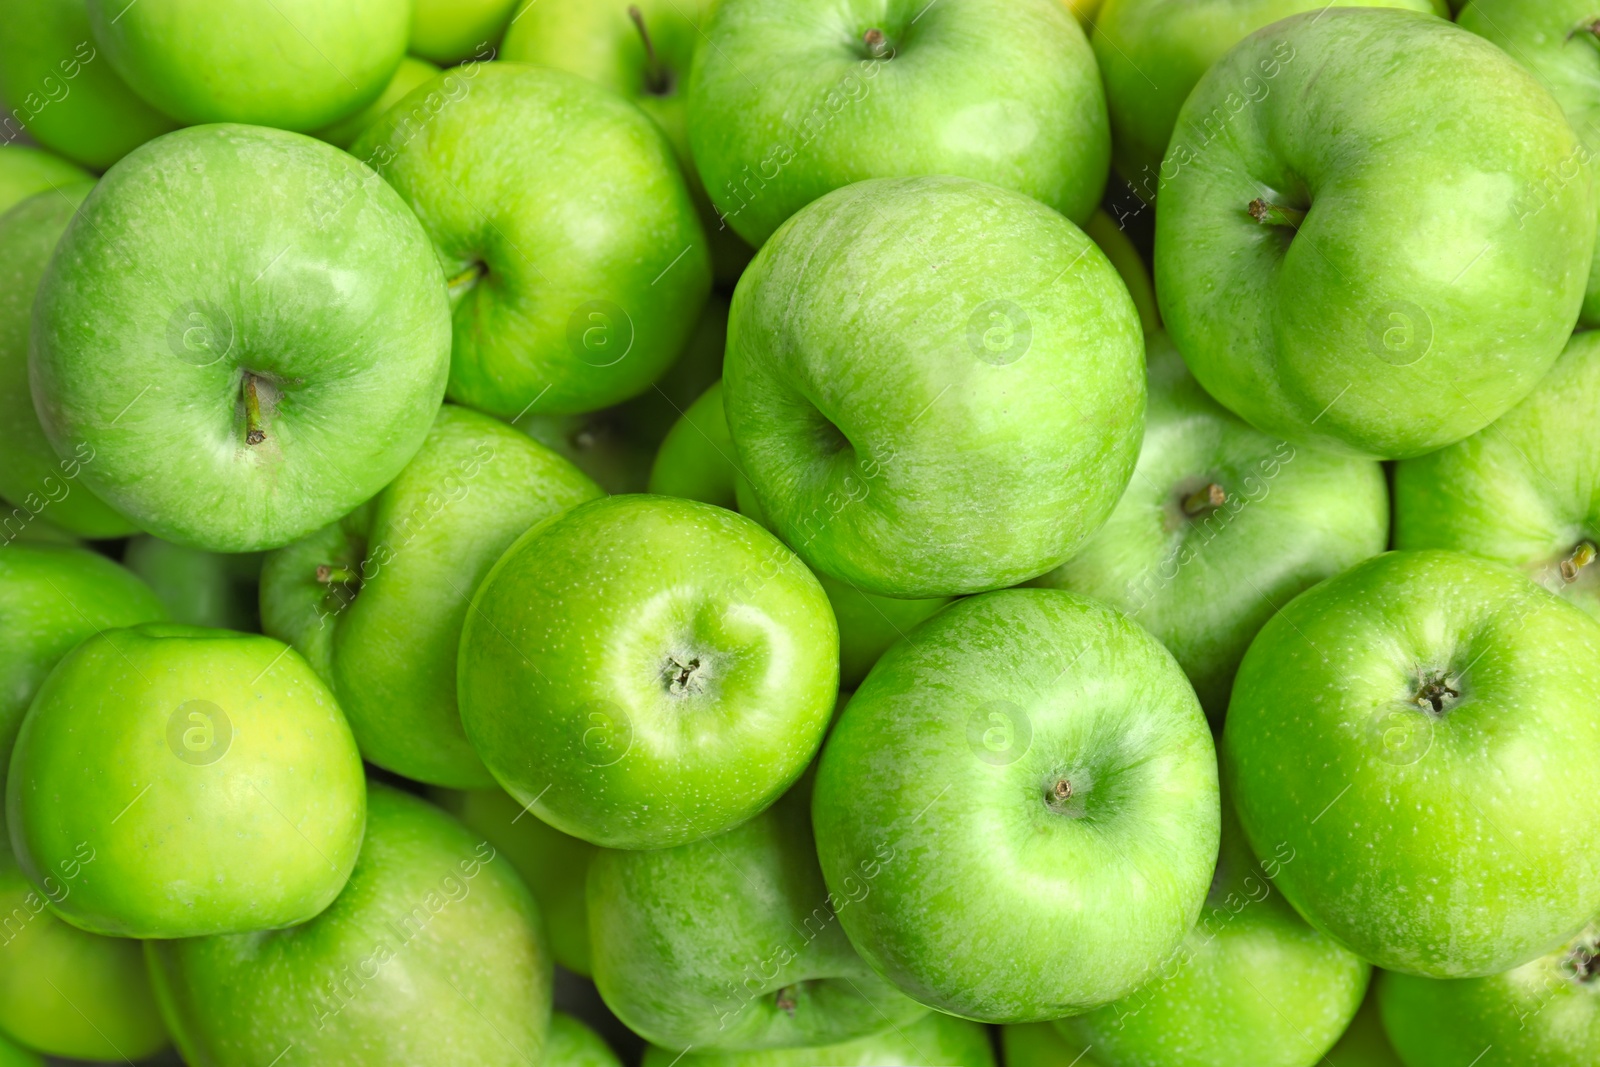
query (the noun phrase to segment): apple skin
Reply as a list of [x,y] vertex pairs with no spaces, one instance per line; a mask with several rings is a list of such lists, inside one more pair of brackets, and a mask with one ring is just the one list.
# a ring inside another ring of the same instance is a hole
[[351,150],[372,164],[418,214],[451,281],[454,339],[449,397],[505,419],[535,413],[572,414],[607,406],[643,391],[671,365],[693,330],[711,282],[706,241],[670,147],[659,127],[615,94],[572,74],[521,64],[498,62],[466,65],[417,88],[364,133]]
[[408,0],[274,0],[264,5],[248,0],[165,0],[158,4],[129,5],[118,0],[86,0],[94,40],[114,69],[139,95],[162,112],[183,123],[242,123],[309,132],[356,113],[380,95],[405,51],[412,9]]
[[49,879],[66,879],[72,892],[53,900],[56,914],[87,932],[126,937],[175,938],[286,927],[313,918],[339,894],[357,857],[365,817],[365,787],[359,753],[332,694],[296,652],[271,638],[167,623],[149,623],[98,633],[65,656],[39,688],[17,737],[7,782],[6,815],[18,862],[34,884],[48,890]]
[[[1600,52],[1596,51],[1593,31],[1582,28],[1594,23],[1596,11],[1584,0],[1477,0],[1460,8],[1457,25],[1485,38],[1525,65],[1549,89],[1564,111],[1585,148],[1590,163],[1600,148],[1600,93],[1595,84],[1600,75]],[[1600,325],[1600,245],[1592,262],[1581,317],[1585,325]],[[1572,180],[1575,175],[1564,170],[1557,180]]]
[[8,211],[23,200],[41,192],[67,189],[84,182],[93,182],[94,176],[74,163],[52,153],[36,147],[6,143],[0,145],[0,212]]
[[1063,1036],[1053,1024],[1046,1022],[1003,1025],[999,1029],[1004,1067],[1105,1067],[1099,1060],[1090,1055],[1091,1049],[1079,1047]]
[[656,1045],[677,1049],[749,1050],[833,1045],[913,1022],[928,1012],[871,970],[851,945],[839,923],[839,914],[870,892],[871,885],[852,879],[845,893],[830,893],[824,884],[810,827],[810,781],[805,778],[765,812],[722,834],[669,849],[646,851],[600,850],[589,868],[588,899],[595,982],[608,1007],[632,1030]]
[[1372,982],[1356,1016],[1340,1039],[1323,1059],[1329,1067],[1405,1067],[1390,1042],[1379,1016],[1378,995],[1385,972],[1374,970]]
[[966,179],[939,176],[863,182],[835,191],[796,214],[756,256],[734,296],[724,371],[724,405],[739,463],[770,526],[814,569],[874,594],[912,600],[1006,587],[1046,572],[1068,558],[1111,512],[1136,463],[1146,401],[1138,314],[1111,264],[1083,232],[1050,209],[1017,193]]
[[[1103,88],[1082,28],[1057,0],[954,0],[930,7],[918,0],[856,1],[831,7],[816,0],[726,0],[713,6],[689,79],[689,138],[697,168],[719,216],[756,249],[789,217],[832,190],[867,179],[944,173],[994,183],[1030,196],[1082,223],[1098,205],[1107,177],[1110,145]],[[863,37],[876,28],[888,53],[874,59]]]
[[416,88],[439,74],[439,67],[425,60],[406,55],[400,61],[383,92],[361,110],[315,132],[314,136],[347,150],[360,135],[390,108]]
[[449,66],[481,54],[500,41],[517,0],[413,0],[408,48],[410,53],[441,66]]
[[197,626],[253,632],[260,631],[259,581],[263,560],[261,554],[225,555],[199,551],[145,535],[131,540],[124,551],[124,564],[150,585],[164,605],[172,621]]
[[1586,1067],[1594,1063],[1600,1044],[1600,973],[1595,966],[1600,954],[1600,925],[1592,924],[1577,937],[1557,951],[1502,974],[1469,979],[1437,980],[1386,972],[1379,977],[1377,992],[1383,1023],[1407,1067],[1453,1067],[1477,1059],[1477,1067]]
[[632,494],[587,502],[533,528],[515,542],[480,585],[462,631],[457,693],[467,736],[503,788],[538,816],[565,833],[611,848],[666,848],[728,829],[764,810],[803,772],[822,740],[837,693],[838,631],[825,595],[811,573],[767,531],[748,519],[709,505],[669,497]]
[[1102,209],[1096,209],[1084,227],[1084,231],[1106,255],[1126,287],[1138,313],[1142,330],[1146,338],[1161,329],[1158,306],[1151,274],[1136,246],[1125,230]]
[[[420,224],[397,195],[361,164],[332,146],[297,134],[258,127],[215,125],[179,130],[138,149],[100,180],[66,230],[46,271],[34,308],[30,371],[36,409],[52,446],[64,457],[87,445],[94,456],[80,474],[88,487],[137,525],[167,540],[213,551],[242,552],[282,546],[344,515],[393,479],[421,445],[443,392],[448,372],[449,316],[439,265]],[[249,443],[246,394],[255,389],[265,440]]]
[[547,1067],[622,1067],[622,1063],[615,1052],[599,1035],[581,1021],[560,1010],[552,1012],[542,1063]]
[[[1281,605],[1314,584],[1386,549],[1389,530],[1388,487],[1377,462],[1287,443],[1255,430],[1212,400],[1195,381],[1164,334],[1147,337],[1149,406],[1138,467],[1110,519],[1072,559],[1032,584],[1075,590],[1129,614],[1161,641],[1182,665],[1212,722],[1222,722],[1235,672],[1252,638]],[[1187,515],[1184,500],[1211,485],[1219,486],[1227,496],[1222,506]]]
[[76,477],[85,462],[93,462],[93,452],[82,450],[59,458],[43,434],[28,383],[28,345],[34,299],[51,254],[77,208],[93,187],[92,181],[82,181],[28,197],[0,217],[0,495],[30,516],[46,512],[53,523],[78,535],[93,538],[114,538],[136,532],[133,524],[93,494]]
[[[1105,0],[1089,38],[1105,84],[1115,168],[1140,191],[1157,189],[1160,169],[1182,106],[1197,82],[1228,50],[1254,31],[1292,15],[1329,8],[1327,0]],[[1433,0],[1332,0],[1332,6],[1388,7],[1440,14]],[[1144,71],[1159,72],[1153,80]]]
[[1029,589],[1000,591],[957,601],[911,632],[880,659],[832,728],[817,771],[812,820],[828,889],[843,896],[853,881],[866,880],[872,892],[838,913],[845,931],[864,958],[911,997],[940,1011],[989,1022],[1039,1022],[1090,1009],[1128,994],[1183,940],[1200,912],[1216,862],[1220,819],[1215,752],[1203,713],[1178,665],[1150,634],[1113,610],[1072,592]]
[[87,167],[103,171],[137,146],[176,127],[176,123],[138,97],[120,77],[93,40],[85,0],[13,0],[0,27],[0,96],[9,108],[0,125],[8,142],[25,130],[37,143]]
[[1600,821],[1586,783],[1600,754],[1600,623],[1506,567],[1457,553],[1429,550],[1378,555],[1288,602],[1257,634],[1236,677],[1223,735],[1223,760],[1242,825],[1258,855],[1287,846],[1297,858],[1280,872],[1276,885],[1306,920],[1377,966],[1430,977],[1466,978],[1502,972],[1555,949],[1600,911],[1600,860],[1591,849]]
[[1088,1013],[1058,1020],[1054,1024],[1074,1047],[1088,1047],[1106,1067],[1209,1067],[1247,1063],[1255,1067],[1312,1067],[1320,1064],[1354,1017],[1368,988],[1371,967],[1327,936],[1310,928],[1272,887],[1273,878],[1295,857],[1290,851],[1257,859],[1245,842],[1237,820],[1225,800],[1219,861],[1200,921],[1176,951],[1152,970],[1149,981],[1126,997]]
[[558,831],[527,811],[500,788],[477,790],[431,790],[432,799],[496,848],[517,871],[537,901],[545,925],[546,937],[556,964],[577,974],[589,976],[592,970],[586,892],[587,872],[597,848],[589,843]]
[[[1544,587],[1600,619],[1600,567],[1582,564],[1584,546],[1600,543],[1600,458],[1593,445],[1600,420],[1600,332],[1575,333],[1556,365],[1529,396],[1479,433],[1431,454],[1400,462],[1394,469],[1395,546],[1402,549],[1439,548],[1466,552],[1517,568]],[[1566,560],[1574,575],[1570,582],[1562,571]]]
[[44,1058],[33,1051],[23,1048],[3,1033],[0,1033],[0,1067],[48,1067]]
[[[1284,19],[1243,40],[1204,75],[1185,105],[1164,164],[1155,227],[1155,274],[1162,319],[1197,379],[1219,402],[1261,430],[1292,441],[1390,460],[1423,454],[1475,433],[1526,395],[1556,360],[1579,314],[1593,249],[1595,200],[1589,181],[1561,182],[1557,176],[1581,165],[1583,148],[1551,95],[1503,51],[1439,18],[1396,9],[1334,8]],[[1257,200],[1308,212],[1298,227],[1258,223],[1248,209]]]
[[[0,1031],[50,1055],[93,1060],[140,1060],[163,1049],[169,1042],[153,996],[139,942],[83,932],[55,917],[49,902],[72,889],[53,878],[42,892],[30,884],[5,845],[0,841],[0,913],[6,917],[0,940]],[[0,1052],[0,1067],[10,1062]]]
[[995,1059],[986,1029],[976,1023],[929,1011],[920,1019],[908,1025],[890,1027],[857,1039],[826,1047],[677,1053],[657,1046],[646,1046],[641,1067],[735,1067],[892,1067],[904,1064],[917,1064],[923,1067],[995,1067]]
[[515,873],[491,846],[427,802],[375,782],[371,785],[368,831],[348,886],[324,913],[291,930],[147,943],[146,952],[162,1011],[186,1062],[214,1067],[263,1067],[278,1055],[282,1067],[405,1064],[420,1067],[538,1067],[550,1015],[552,970],[536,904]]
[[106,630],[165,620],[167,615],[155,593],[132,572],[101,555],[78,547],[10,542],[0,550],[0,787],[3,783],[18,730],[39,687],[57,663],[83,640]]
[[[269,556],[263,568],[261,605],[264,632],[294,646],[332,688],[367,761],[420,782],[459,788],[486,788],[495,782],[467,740],[458,711],[456,664],[461,631],[474,590],[508,546],[531,526],[602,493],[575,467],[509,426],[481,413],[445,404],[420,450],[397,478],[368,503],[337,522]],[[347,580],[326,571],[330,566],[348,574]]]

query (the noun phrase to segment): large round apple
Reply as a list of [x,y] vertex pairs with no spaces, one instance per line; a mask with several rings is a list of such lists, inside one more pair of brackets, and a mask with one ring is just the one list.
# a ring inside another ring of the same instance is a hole
[[1508,54],[1439,18],[1407,11],[1334,7],[1281,20],[1245,39],[1206,73],[1187,100],[1163,166],[1155,239],[1155,272],[1163,319],[1198,380],[1220,402],[1266,433],[1383,459],[1424,454],[1478,431],[1528,393],[1557,358],[1579,314],[1595,241],[1595,200],[1586,173],[1584,148],[1551,95]]
[[1137,460],[1145,403],[1141,333],[1136,309],[1112,265],[1083,231],[1041,203],[998,187],[961,178],[924,177],[863,182],[832,193],[796,214],[757,255],[734,295],[724,372],[725,410],[737,457],[767,523],[815,569],[875,594],[918,599],[994,589],[1037,576],[1064,561],[1109,516]]
[[1262,628],[1239,667],[1225,726],[1223,752],[1241,822],[1258,854],[1287,847],[1297,858],[1280,871],[1277,886],[1307,920],[1379,967],[1443,979],[1502,972],[1554,949],[1600,912],[1600,809],[1592,800],[1593,769],[1600,764],[1600,623],[1508,568],[1451,551],[1416,551],[1377,556],[1301,594]]
[[1131,992],[1179,945],[1198,917],[1217,861],[1220,815],[1215,752],[1203,713],[1179,666],[1151,635],[1112,609],[1072,592],[1032,589],[1001,591],[956,602],[916,629],[881,658],[836,722],[820,761],[812,805],[818,853],[830,892],[851,901],[836,914],[858,952],[909,996],[940,1011],[991,1022],[1041,1021],[1091,1009]]
[[420,447],[442,396],[448,371],[449,319],[442,274],[424,231],[397,195],[359,162],[323,142],[275,129],[213,124],[177,131],[134,151],[101,180],[66,230],[44,275],[36,304],[30,361],[35,404],[49,442],[63,456],[92,454],[79,477],[104,500],[143,528],[166,539],[218,551],[239,552],[280,546],[349,512],[389,482]]
[[449,395],[461,403],[507,418],[531,412],[561,414],[587,412],[625,399],[645,389],[669,367],[695,328],[711,282],[707,242],[670,146],[660,128],[616,94],[571,74],[517,63],[467,64],[417,88],[363,134],[351,150],[374,166],[416,211],[447,269],[455,329]]
[[611,848],[665,848],[729,829],[765,809],[802,773],[816,751],[833,711],[837,686],[838,632],[826,596],[814,577],[776,538],[750,520],[715,506],[668,497],[632,495],[590,501],[532,528],[509,548],[480,586],[462,629],[458,675],[459,708],[468,737],[491,772],[512,796],[559,830]]
[[717,212],[746,240],[759,248],[790,215],[832,190],[864,179],[927,174],[951,174],[995,183],[1035,198],[1082,223],[1097,206],[1106,181],[1110,146],[1103,87],[1083,30],[1059,0],[852,0],[834,5],[816,0],[726,0],[713,6],[689,84],[689,136],[698,170]]

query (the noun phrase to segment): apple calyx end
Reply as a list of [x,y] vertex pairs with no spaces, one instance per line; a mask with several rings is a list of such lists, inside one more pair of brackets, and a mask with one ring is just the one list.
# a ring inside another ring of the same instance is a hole
[[1591,985],[1600,983],[1600,945],[1587,937],[1579,941],[1566,955],[1562,962],[1562,966],[1570,975],[1573,980],[1581,985]]
[[1045,801],[1048,808],[1057,813],[1067,813],[1068,806],[1074,796],[1074,789],[1070,781],[1064,777],[1057,777],[1054,782],[1048,785],[1045,792]]
[[1219,484],[1212,482],[1184,496],[1181,502],[1181,510],[1188,518],[1198,518],[1219,508],[1227,502],[1227,494]]
[[354,585],[359,583],[361,577],[353,568],[335,565],[318,565],[315,574],[316,581],[325,585],[339,584],[344,585]]
[[798,1004],[794,984],[779,988],[775,995],[775,1006],[789,1017],[794,1018]]
[[1280,226],[1297,230],[1303,222],[1307,213],[1301,210],[1271,203],[1263,198],[1255,198],[1248,206],[1248,211],[1252,218],[1263,225]]
[[1436,672],[1422,676],[1419,687],[1411,701],[1425,712],[1440,718],[1457,703],[1461,696],[1459,679]]
[[698,655],[669,655],[662,666],[661,674],[666,690],[670,696],[681,699],[704,693],[707,687],[706,683],[708,671]]

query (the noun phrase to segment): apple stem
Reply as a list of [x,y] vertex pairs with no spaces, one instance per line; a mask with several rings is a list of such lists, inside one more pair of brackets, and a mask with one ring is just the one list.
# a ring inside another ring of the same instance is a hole
[[319,565],[316,569],[316,580],[323,584],[356,584],[359,580],[359,576],[355,570],[347,566]]
[[246,418],[246,443],[252,446],[264,443],[266,436],[262,424],[256,376],[246,371],[243,389]]
[[779,989],[776,994],[775,1005],[790,1017],[794,1017],[797,1005],[793,986],[786,986]]
[[1584,541],[1577,545],[1571,555],[1560,563],[1560,572],[1564,582],[1569,583],[1576,581],[1580,571],[1589,564],[1595,560],[1597,552],[1594,544],[1588,541]]
[[447,282],[447,288],[453,297],[476,284],[487,272],[487,266],[481,261],[475,260]]
[[1226,493],[1221,486],[1215,483],[1211,483],[1183,497],[1181,505],[1184,514],[1192,518],[1214,510],[1224,504],[1227,499]]
[[643,43],[647,59],[645,75],[646,90],[653,95],[664,95],[670,90],[670,80],[664,67],[660,61],[648,32],[641,10],[635,5],[630,5],[627,10],[630,18],[636,27]]
[[1270,203],[1264,199],[1258,198],[1250,202],[1248,209],[1253,218],[1264,225],[1284,226],[1293,229],[1298,229],[1306,217],[1305,211]]
[[889,51],[887,39],[882,31],[877,28],[869,28],[863,35],[863,41],[871,58],[883,58]]

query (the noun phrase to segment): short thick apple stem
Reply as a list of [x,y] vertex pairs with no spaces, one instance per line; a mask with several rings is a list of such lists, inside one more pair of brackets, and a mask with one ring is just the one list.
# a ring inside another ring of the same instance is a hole
[[316,570],[316,579],[319,583],[328,584],[354,584],[359,581],[359,576],[355,570],[347,566],[319,565]]
[[1596,559],[1596,547],[1592,542],[1585,541],[1577,545],[1571,555],[1560,563],[1560,572],[1564,581],[1570,583],[1576,581],[1581,570]]
[[1293,229],[1298,229],[1306,217],[1306,211],[1270,203],[1264,199],[1258,198],[1250,202],[1248,209],[1251,216],[1264,225],[1284,226]]
[[253,446],[263,443],[266,438],[262,423],[256,376],[246,371],[243,385],[244,401],[246,417],[246,443]]
[[863,35],[863,41],[871,58],[883,58],[889,51],[888,41],[883,32],[877,28],[869,28]]
[[629,5],[628,13],[640,36],[646,53],[645,83],[647,91],[653,95],[665,95],[671,88],[669,75],[659,58],[647,29],[642,13],[636,5]]
[[1215,483],[1211,483],[1183,497],[1181,504],[1184,514],[1192,518],[1214,510],[1226,503],[1227,497],[1222,487]]

